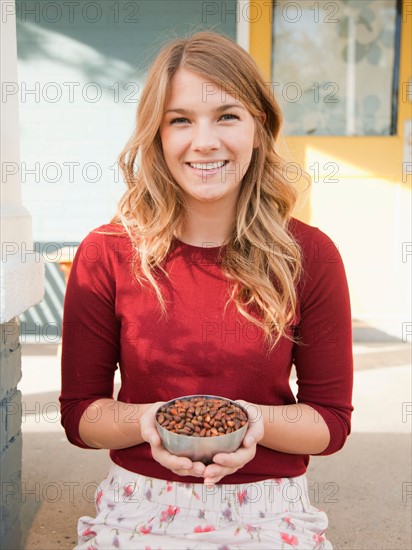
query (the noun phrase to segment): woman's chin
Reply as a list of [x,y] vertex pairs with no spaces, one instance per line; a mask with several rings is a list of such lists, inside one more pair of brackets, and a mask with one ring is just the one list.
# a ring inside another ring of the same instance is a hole
[[220,201],[227,201],[231,199],[236,193],[231,193],[226,190],[218,189],[213,189],[204,189],[200,192],[193,192],[187,195],[188,200],[196,201],[197,202],[212,203]]

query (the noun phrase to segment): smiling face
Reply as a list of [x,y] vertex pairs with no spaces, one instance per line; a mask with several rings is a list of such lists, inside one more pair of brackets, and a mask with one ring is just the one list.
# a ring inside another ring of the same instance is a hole
[[185,69],[179,69],[172,78],[170,96],[159,131],[166,163],[171,173],[184,193],[188,205],[195,203],[219,203],[232,209],[237,201],[243,177],[246,172],[251,160],[253,148],[258,146],[254,118],[239,100],[221,90],[201,76]]

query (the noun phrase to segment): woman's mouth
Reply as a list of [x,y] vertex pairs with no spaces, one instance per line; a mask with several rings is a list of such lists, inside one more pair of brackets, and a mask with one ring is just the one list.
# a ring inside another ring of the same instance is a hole
[[216,161],[218,162],[200,163],[186,163],[194,172],[202,176],[215,174],[223,168],[229,161]]

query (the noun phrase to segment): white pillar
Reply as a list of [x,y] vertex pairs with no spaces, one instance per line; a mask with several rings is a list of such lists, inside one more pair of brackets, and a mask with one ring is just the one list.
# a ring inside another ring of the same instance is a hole
[[0,0],[1,82],[1,100],[0,104],[1,126],[0,158],[1,176],[1,203],[0,240],[1,248],[0,281],[0,324],[4,323],[23,312],[31,306],[42,300],[44,292],[44,264],[41,257],[33,252],[31,216],[22,203],[20,178],[19,125],[18,115],[19,87],[17,75],[17,52],[15,6],[14,0]]
[[250,23],[248,18],[249,16],[249,0],[238,0],[236,3],[236,41],[238,45],[239,45],[248,52],[250,51]]

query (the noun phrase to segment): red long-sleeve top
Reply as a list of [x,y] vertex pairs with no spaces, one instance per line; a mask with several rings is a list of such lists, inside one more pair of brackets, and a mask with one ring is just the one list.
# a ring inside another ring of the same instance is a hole
[[[79,435],[79,422],[86,408],[97,399],[113,397],[115,369],[120,368],[121,386],[117,399],[122,402],[137,404],[164,401],[189,394],[213,394],[264,405],[308,404],[325,420],[330,432],[330,443],[321,455],[333,454],[342,447],[350,431],[353,368],[350,302],[345,271],[338,249],[328,236],[318,229],[292,218],[288,227],[303,251],[303,273],[297,285],[299,304],[293,329],[302,343],[297,345],[283,337],[271,353],[267,353],[262,332],[240,315],[232,302],[223,310],[228,297],[228,283],[221,271],[218,247],[207,249],[186,244],[176,239],[164,265],[169,277],[158,274],[157,279],[167,304],[167,317],[163,317],[153,287],[148,284],[142,286],[131,276],[133,251],[130,240],[119,225],[105,225],[91,232],[81,243],[74,260],[65,297],[63,326],[61,413],[63,425],[70,442],[80,447],[88,448]],[[258,445],[255,458],[238,471],[224,478],[223,483],[245,483],[276,477],[292,477],[305,473],[310,456],[280,452]],[[174,481],[199,482],[198,478],[175,475],[152,458],[150,445],[144,444],[110,452],[111,459],[120,466],[143,475]],[[293,363],[296,367],[298,392],[296,400],[290,388],[289,379]],[[98,232],[113,232],[118,234],[108,235]]]

